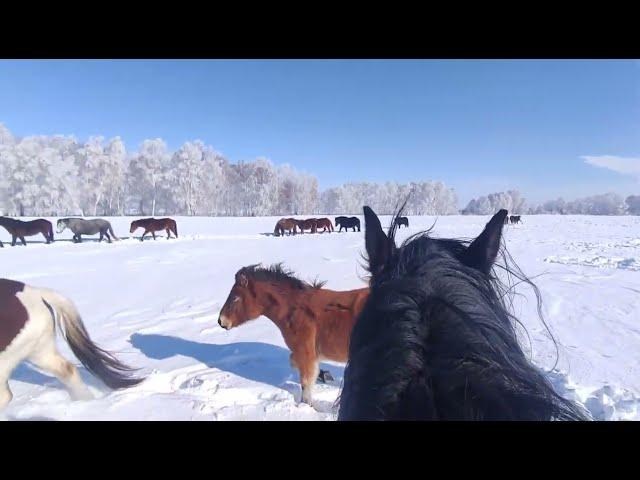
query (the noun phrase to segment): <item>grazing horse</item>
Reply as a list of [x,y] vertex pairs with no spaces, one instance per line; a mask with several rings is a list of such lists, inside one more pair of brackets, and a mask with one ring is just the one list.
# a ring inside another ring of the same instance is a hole
[[401,227],[399,226],[405,225],[408,229],[409,225],[409,222],[407,217],[395,217],[395,221],[399,229]]
[[98,232],[100,235],[99,241],[100,243],[105,236],[110,244],[112,236],[115,240],[120,240],[114,233],[110,223],[103,219],[98,219],[88,220],[80,218],[66,218],[57,220],[57,233],[62,233],[67,227],[74,233],[73,238],[73,242],[82,243],[82,235],[94,235]]
[[293,235],[297,234],[296,225],[297,227],[297,221],[292,218],[281,218],[276,224],[274,231],[274,236],[284,236],[286,230],[290,236],[293,232]]
[[56,327],[61,331],[73,353],[85,367],[112,389],[124,388],[140,383],[143,379],[130,376],[132,369],[119,361],[113,355],[94,344],[89,335],[74,304],[67,298],[52,290],[30,286],[20,282],[6,279],[0,279],[0,411],[13,399],[8,383],[11,373],[22,361],[27,360],[56,377],[66,386],[74,400],[92,398],[93,396],[83,382],[75,366],[60,355],[56,347]]
[[132,235],[137,228],[143,228],[144,232],[139,241],[143,241],[144,237],[147,233],[151,233],[155,241],[156,239],[155,232],[157,231],[166,230],[167,236],[167,240],[171,238],[170,232],[174,232],[175,238],[178,238],[177,227],[175,220],[168,218],[157,219],[153,218],[148,218],[144,219],[141,219],[131,222],[130,232]]
[[313,218],[308,219],[300,220],[296,220],[297,225],[300,230],[301,234],[304,234],[304,229],[309,229],[311,234],[312,233],[316,233],[317,231],[317,219]]
[[507,264],[508,254],[499,248],[506,210],[501,210],[489,222],[482,233],[472,242],[450,239],[431,238],[428,231],[414,235],[397,248],[394,238],[397,226],[393,223],[387,236],[383,231],[379,219],[369,207],[364,207],[365,223],[365,240],[370,278],[370,294],[351,336],[349,356],[339,403],[339,420],[585,420],[590,418],[582,408],[557,394],[544,374],[530,362],[519,344],[514,324],[518,322],[509,309],[504,297],[512,292],[497,278],[494,263],[500,252],[505,264],[499,266],[500,270],[533,287],[540,303],[539,291],[516,266]]
[[291,272],[284,270],[279,263],[268,268],[264,268],[254,265],[242,268],[235,274],[235,282],[220,313],[218,322],[220,326],[228,330],[263,315],[270,319],[280,330],[286,344],[291,351],[290,364],[299,371],[302,390],[302,401],[311,405],[312,389],[319,372],[319,361],[325,359],[343,363],[347,361],[350,333],[370,290],[366,288],[348,291],[335,291],[322,288],[323,283],[310,284],[297,279]]
[[335,226],[341,225],[339,231],[341,231],[344,226],[346,232],[348,228],[352,228],[355,233],[356,229],[360,233],[360,219],[354,216],[354,217],[339,216],[335,218]]
[[513,215],[509,217],[512,225],[513,224],[522,223],[520,215]]
[[330,233],[334,231],[333,224],[332,224],[330,219],[328,218],[318,218],[316,222],[316,230],[323,228],[323,233],[327,231]]
[[12,241],[11,245],[15,246],[17,239],[19,238],[24,246],[26,246],[25,236],[32,236],[41,233],[45,238],[47,244],[54,242],[53,227],[49,221],[45,219],[40,219],[29,221],[23,221],[7,217],[0,217],[0,226],[3,226],[12,236]]

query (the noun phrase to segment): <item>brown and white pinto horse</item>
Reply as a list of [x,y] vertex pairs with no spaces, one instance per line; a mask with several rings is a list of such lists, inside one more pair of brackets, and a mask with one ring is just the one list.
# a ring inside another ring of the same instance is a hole
[[113,355],[94,344],[86,330],[77,309],[69,299],[49,289],[33,287],[20,282],[6,279],[0,279],[0,411],[13,399],[7,383],[12,372],[23,360],[28,360],[45,371],[54,375],[66,386],[74,400],[89,399],[93,397],[81,378],[75,366],[59,354],[56,347],[56,326],[61,330],[72,351],[85,367],[112,389],[125,388],[139,383],[144,379],[131,377],[127,374],[133,370],[116,359]]
[[[17,239],[19,238],[24,246],[26,246],[25,236],[32,236],[41,233],[45,238],[47,244],[54,242],[53,228],[52,223],[45,219],[38,219],[30,221],[24,221],[8,217],[0,217],[0,226],[3,226],[12,236],[12,246],[15,246]],[[1,241],[0,246],[2,246]]]
[[316,230],[323,228],[323,233],[327,231],[331,232],[330,233],[334,231],[333,225],[330,219],[328,218],[320,218],[316,220]]
[[369,294],[368,288],[346,291],[335,291],[321,288],[323,283],[310,284],[300,280],[282,268],[280,263],[267,268],[256,265],[244,267],[236,273],[235,282],[220,313],[218,322],[221,327],[228,330],[263,315],[271,320],[280,330],[286,344],[291,351],[290,364],[299,371],[302,390],[302,401],[311,405],[312,389],[319,373],[319,361],[324,359],[343,363],[347,362],[350,335],[357,318]]
[[154,219],[156,218],[148,218],[144,219],[141,219],[131,222],[130,233],[133,234],[137,228],[143,228],[144,232],[139,241],[143,241],[145,234],[151,233],[155,241],[156,239],[155,232],[158,231],[165,230],[167,234],[167,239],[171,238],[170,232],[174,232],[175,238],[178,238],[177,227],[175,220],[168,218]]

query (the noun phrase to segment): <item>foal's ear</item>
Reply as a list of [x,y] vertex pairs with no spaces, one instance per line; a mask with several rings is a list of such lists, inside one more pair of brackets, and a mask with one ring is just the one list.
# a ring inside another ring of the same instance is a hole
[[370,207],[364,205],[365,229],[365,245],[368,257],[369,265],[369,271],[374,275],[379,272],[391,255],[393,247],[393,241],[388,238],[384,232],[378,217]]
[[492,217],[481,234],[470,244],[466,251],[462,262],[469,266],[477,269],[487,274],[490,272],[492,266],[496,259],[499,250],[504,220],[507,215],[507,210],[502,209]]
[[237,277],[236,282],[241,286],[246,288],[248,285],[248,278],[246,274],[244,273],[239,273]]

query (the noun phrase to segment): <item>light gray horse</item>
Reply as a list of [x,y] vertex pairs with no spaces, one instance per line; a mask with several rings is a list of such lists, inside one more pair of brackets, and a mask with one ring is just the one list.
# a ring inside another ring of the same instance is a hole
[[81,218],[66,218],[57,220],[57,233],[61,233],[65,228],[69,228],[74,234],[73,241],[77,243],[81,243],[82,239],[81,235],[94,235],[98,233],[100,234],[100,243],[105,235],[109,243],[111,243],[111,237],[117,240],[120,240],[113,232],[110,222],[103,219],[86,220]]

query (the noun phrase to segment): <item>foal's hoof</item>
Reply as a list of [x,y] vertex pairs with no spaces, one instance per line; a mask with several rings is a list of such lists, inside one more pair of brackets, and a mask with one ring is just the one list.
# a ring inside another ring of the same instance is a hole
[[334,381],[334,378],[329,371],[324,370],[320,370],[320,372],[318,378],[321,382],[326,384],[326,383],[330,381]]

